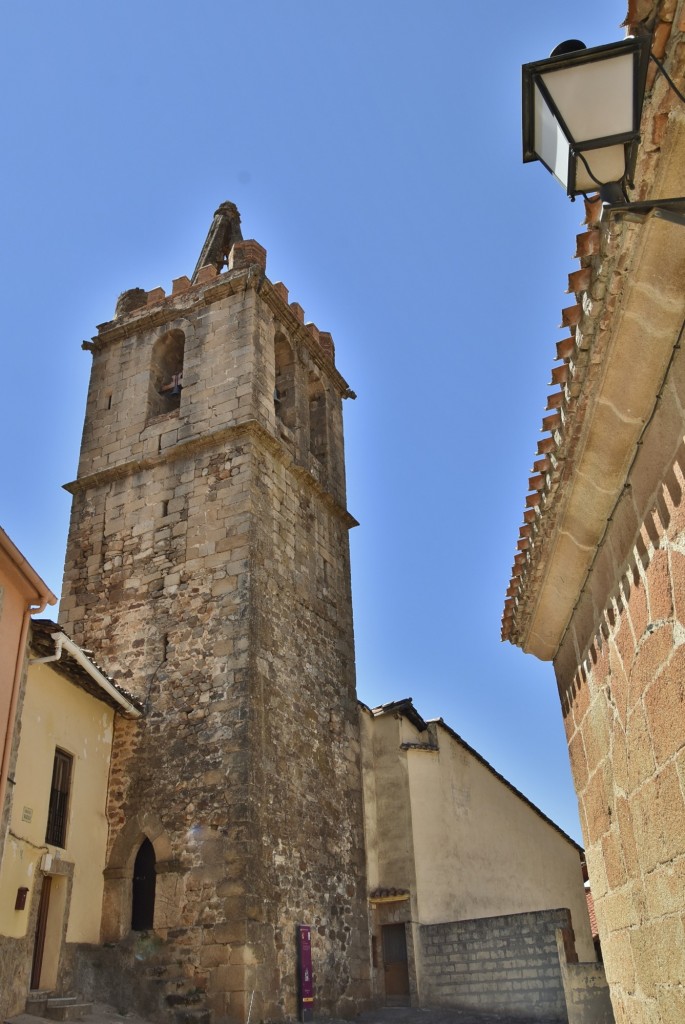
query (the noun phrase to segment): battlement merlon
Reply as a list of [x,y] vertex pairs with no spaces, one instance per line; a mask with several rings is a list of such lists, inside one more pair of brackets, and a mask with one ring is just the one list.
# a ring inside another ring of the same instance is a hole
[[[330,375],[342,398],[357,398],[355,394],[335,368],[335,348],[332,335],[305,321],[304,309],[298,302],[289,302],[288,288],[281,282],[272,283],[265,275],[267,252],[255,239],[241,239],[238,209],[231,203],[223,203],[217,211],[192,278],[182,276],[173,280],[170,295],[161,286],[148,290],[137,287],[124,291],[117,301],[114,319],[98,325],[98,334],[82,344],[83,348],[92,351],[98,350],[105,344],[176,319],[181,311],[185,312],[199,304],[208,304],[237,291],[254,288],[272,309],[275,314],[308,351],[316,363]],[[231,244],[226,260],[218,257],[230,240]]]

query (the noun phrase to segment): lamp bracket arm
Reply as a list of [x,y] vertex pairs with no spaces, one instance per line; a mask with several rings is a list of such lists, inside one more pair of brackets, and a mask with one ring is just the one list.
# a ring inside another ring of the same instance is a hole
[[662,61],[656,57],[653,53],[650,53],[650,58],[656,65],[658,69],[664,77],[670,87],[676,94],[681,101],[685,104],[685,95],[680,91],[667,71]]

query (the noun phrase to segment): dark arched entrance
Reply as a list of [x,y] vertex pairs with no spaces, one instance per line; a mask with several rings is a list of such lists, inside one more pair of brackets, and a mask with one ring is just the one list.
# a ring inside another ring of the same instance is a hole
[[132,899],[132,913],[131,926],[132,930],[139,931],[152,929],[154,920],[155,888],[156,877],[155,868],[155,853],[151,842],[146,838],[141,845],[136,856],[133,874]]

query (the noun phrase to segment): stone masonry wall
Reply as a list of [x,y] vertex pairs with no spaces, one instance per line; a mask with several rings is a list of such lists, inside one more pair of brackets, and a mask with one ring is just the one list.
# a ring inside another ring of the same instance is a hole
[[679,1024],[685,1017],[685,928],[683,916],[685,893],[685,503],[685,367],[682,351],[677,350],[654,416],[646,432],[593,569],[555,663],[607,977],[618,1024]]
[[524,1019],[567,1022],[567,1015],[555,929],[571,929],[570,911],[562,909],[421,926],[419,930],[421,947],[421,1004],[475,1009]]
[[[322,1012],[352,1015],[368,1000],[369,955],[347,530],[354,522],[345,510],[340,387],[333,366],[315,354],[303,333],[301,310],[287,307],[287,294],[249,272],[230,275],[104,326],[96,346],[65,572],[63,623],[76,641],[93,648],[107,669],[147,705],[141,722],[117,721],[109,799],[110,842],[102,936],[116,949],[73,953],[70,970],[160,1020],[174,1010],[244,1022],[251,1008],[252,1019],[282,1019],[297,1014],[295,924],[311,923],[317,1002]],[[299,391],[300,419],[292,431],[279,424],[274,403],[274,314],[296,353],[301,378],[317,374],[325,388],[327,458],[310,454],[307,397]],[[161,416],[146,417],[151,347],[170,330],[183,332],[185,346],[180,408]],[[146,835],[155,846],[157,878],[154,933],[130,934],[132,866],[138,847]],[[121,986],[121,969],[132,972],[130,986]]]

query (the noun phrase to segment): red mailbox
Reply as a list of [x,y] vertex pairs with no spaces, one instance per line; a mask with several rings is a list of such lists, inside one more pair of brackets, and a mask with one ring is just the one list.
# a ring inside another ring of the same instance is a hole
[[312,1021],[314,1013],[314,994],[311,943],[311,927],[306,925],[297,925],[297,932],[299,975],[300,1020],[304,1022]]

